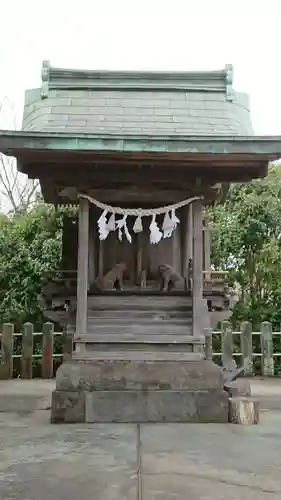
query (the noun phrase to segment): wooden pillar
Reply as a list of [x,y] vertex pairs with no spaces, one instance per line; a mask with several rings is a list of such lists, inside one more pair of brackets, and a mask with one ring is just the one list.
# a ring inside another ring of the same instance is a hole
[[99,244],[98,261],[98,276],[102,277],[104,273],[104,249],[103,240],[99,240]]
[[96,277],[96,267],[95,248],[96,230],[96,226],[91,212],[90,210],[89,219],[89,245],[88,266],[88,288],[91,286],[94,281]]
[[183,207],[181,217],[182,239],[181,257],[182,265],[182,275],[186,278],[188,275],[189,259],[193,257],[192,253],[193,243],[192,219],[192,218],[192,204]]
[[76,326],[76,336],[87,333],[87,318],[88,274],[88,265],[89,243],[89,201],[80,197],[79,202],[79,216],[78,239],[78,261],[77,284],[77,303]]
[[176,272],[180,273],[181,271],[181,255],[180,232],[180,228],[179,226],[173,231],[172,236],[172,267]]
[[139,284],[140,285],[142,280],[143,262],[143,234],[141,233],[137,233],[135,237],[136,247],[136,264],[135,283]]
[[188,231],[187,235],[188,239],[187,244],[187,264],[190,258],[191,260],[193,257],[193,205],[191,202],[188,206],[187,204],[188,214]]
[[204,266],[204,270],[206,271],[210,270],[211,265],[210,261],[211,247],[211,230],[209,226],[208,225],[208,221],[206,221],[206,224],[204,228],[204,232],[203,236],[204,240],[204,260],[203,258]]
[[193,335],[200,336],[204,334],[204,329],[207,325],[207,306],[203,298],[203,205],[201,200],[196,200],[193,204],[192,210],[193,218],[193,254],[192,258],[193,262],[193,284],[192,288],[193,330]]

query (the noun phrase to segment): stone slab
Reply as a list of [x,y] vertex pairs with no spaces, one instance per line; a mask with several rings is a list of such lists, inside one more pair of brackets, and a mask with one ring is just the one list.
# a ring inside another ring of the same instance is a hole
[[136,360],[104,359],[78,361],[74,360],[63,363],[59,368],[56,375],[56,389],[60,391],[90,391],[113,390],[131,390],[135,391],[154,390],[223,391],[223,378],[221,368],[210,361],[205,360],[199,361],[146,361],[140,359]]

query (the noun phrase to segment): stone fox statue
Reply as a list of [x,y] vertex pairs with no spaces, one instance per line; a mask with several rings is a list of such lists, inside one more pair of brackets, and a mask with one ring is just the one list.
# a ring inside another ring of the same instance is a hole
[[102,277],[98,277],[94,282],[91,287],[92,290],[97,290],[101,291],[117,289],[118,290],[123,290],[123,275],[126,268],[126,263],[117,263],[109,272]]
[[183,285],[184,287],[184,278],[178,273],[169,265],[165,264],[161,264],[158,268],[159,273],[160,277],[160,291],[166,292],[170,292],[177,285]]

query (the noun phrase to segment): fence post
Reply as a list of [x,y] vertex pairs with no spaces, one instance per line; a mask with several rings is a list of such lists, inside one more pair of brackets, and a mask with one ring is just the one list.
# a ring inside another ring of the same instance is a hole
[[72,358],[73,346],[73,335],[69,330],[67,326],[63,332],[62,341],[63,358],[63,362],[64,362]]
[[230,322],[226,321],[222,321],[222,333],[221,337],[222,351],[222,366],[228,370],[232,370],[235,363],[233,359],[233,341],[232,330]]
[[1,354],[2,358],[1,367],[1,377],[3,380],[12,378],[13,374],[13,341],[14,325],[7,323],[3,324],[2,335],[2,345]]
[[244,366],[244,376],[253,376],[253,366],[252,343],[252,326],[250,322],[246,321],[241,324],[241,344],[242,362],[242,366]]
[[48,322],[43,325],[43,331],[42,354],[42,378],[53,378],[53,339],[54,327],[53,323]]
[[212,362],[212,329],[210,328],[206,328],[204,329],[205,341],[205,356],[207,360],[211,360]]
[[262,357],[261,372],[263,376],[274,376],[274,368],[273,349],[272,328],[272,324],[268,322],[263,322],[261,325],[261,349]]
[[24,379],[32,379],[32,366],[33,344],[33,325],[30,323],[25,323],[24,325],[22,341],[22,346],[21,369],[21,377]]

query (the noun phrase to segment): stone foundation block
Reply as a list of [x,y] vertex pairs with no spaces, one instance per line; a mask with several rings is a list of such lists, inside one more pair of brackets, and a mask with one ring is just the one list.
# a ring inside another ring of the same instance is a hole
[[117,422],[129,423],[146,422],[224,422],[228,422],[228,399],[226,393],[210,393],[206,391],[143,391],[101,391],[83,392],[54,391],[52,406],[52,422],[56,423],[63,422],[69,423],[80,422],[96,423]]
[[229,410],[228,405],[228,395],[223,389],[223,376],[220,368],[209,361],[188,361],[130,360],[110,359],[98,360],[73,360],[63,363],[57,371],[56,384],[56,390],[53,394],[51,422],[126,422],[130,423],[139,422],[227,422]]
[[223,391],[216,392],[206,391],[198,391],[196,394],[197,401],[198,415],[199,422],[206,423],[228,423],[229,409],[228,396],[227,392]]
[[138,391],[95,391],[86,393],[86,422],[90,423],[99,422],[115,422],[136,423],[145,421],[146,409],[145,403],[143,400],[143,396]]
[[76,423],[85,422],[85,393],[81,392],[59,391],[55,390],[52,394],[52,399],[51,422],[54,423],[60,423],[64,422],[71,423]]

